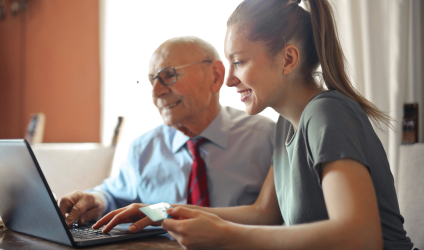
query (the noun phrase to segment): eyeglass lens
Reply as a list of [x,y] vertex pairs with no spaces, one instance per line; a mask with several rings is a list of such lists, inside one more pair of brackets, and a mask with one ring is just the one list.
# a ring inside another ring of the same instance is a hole
[[176,73],[173,67],[166,67],[160,71],[156,77],[152,75],[149,75],[149,79],[152,85],[155,79],[155,78],[159,78],[159,79],[163,84],[168,85],[174,83],[176,80]]

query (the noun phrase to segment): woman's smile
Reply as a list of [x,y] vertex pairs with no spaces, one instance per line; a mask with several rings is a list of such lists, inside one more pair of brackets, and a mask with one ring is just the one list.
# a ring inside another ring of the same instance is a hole
[[241,101],[243,102],[249,98],[252,93],[252,89],[247,89],[243,90],[240,90],[236,92],[240,93],[241,97]]

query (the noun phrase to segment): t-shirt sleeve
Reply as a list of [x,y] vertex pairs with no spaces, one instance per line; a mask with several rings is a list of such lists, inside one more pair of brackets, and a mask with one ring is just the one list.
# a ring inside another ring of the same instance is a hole
[[323,98],[314,101],[305,114],[305,137],[308,148],[308,154],[313,163],[313,167],[320,181],[321,179],[321,169],[322,163],[327,162],[335,161],[340,159],[349,158],[353,159],[363,164],[370,171],[368,163],[366,159],[366,139],[364,133],[363,119],[368,119],[365,113],[359,105],[353,102],[332,98]]

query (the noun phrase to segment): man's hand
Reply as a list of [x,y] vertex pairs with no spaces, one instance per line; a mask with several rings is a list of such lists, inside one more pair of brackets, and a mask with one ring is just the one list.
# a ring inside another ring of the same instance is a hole
[[78,220],[78,224],[81,225],[89,221],[94,221],[101,217],[101,216],[105,211],[105,205],[102,200],[98,195],[94,194],[87,193],[80,191],[76,191],[63,197],[58,200],[58,204],[62,214],[66,219],[67,226],[71,226],[74,222]]
[[135,203],[126,207],[115,210],[109,213],[102,218],[95,224],[93,225],[93,229],[98,229],[104,225],[106,225],[102,232],[107,234],[111,230],[117,225],[123,223],[127,223],[134,222],[129,228],[129,232],[134,233],[139,232],[147,226],[151,225],[156,226],[160,226],[162,221],[154,222],[143,213],[139,209],[145,206],[150,206],[148,205],[139,203],[139,204]]

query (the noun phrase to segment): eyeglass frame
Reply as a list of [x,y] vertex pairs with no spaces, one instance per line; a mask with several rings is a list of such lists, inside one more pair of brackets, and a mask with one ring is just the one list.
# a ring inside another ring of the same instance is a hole
[[[148,76],[152,86],[155,79],[159,79],[160,83],[165,86],[168,86],[174,83],[178,80],[176,69],[178,69],[190,66],[197,64],[204,63],[212,63],[213,61],[208,59],[198,62],[192,63],[179,66],[176,67],[172,66],[165,67],[159,70],[158,70],[156,75],[150,74]],[[168,84],[167,85],[159,75],[163,70],[168,69],[168,68],[172,68],[174,72],[175,76],[175,80],[172,82]],[[150,77],[154,78],[153,79],[153,81],[150,80]]]

